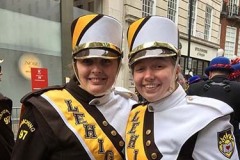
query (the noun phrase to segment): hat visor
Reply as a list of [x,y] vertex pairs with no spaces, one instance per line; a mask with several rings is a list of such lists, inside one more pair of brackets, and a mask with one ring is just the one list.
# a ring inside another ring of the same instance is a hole
[[134,64],[136,62],[143,59],[150,58],[165,57],[170,57],[175,56],[178,54],[173,51],[168,49],[163,49],[159,48],[155,49],[154,48],[150,49],[142,50],[134,54],[132,58],[130,58],[129,63],[130,66]]
[[115,51],[113,51],[106,49],[87,49],[83,50],[75,54],[73,58],[76,59],[83,59],[96,58],[111,59],[116,59],[120,58],[120,54]]

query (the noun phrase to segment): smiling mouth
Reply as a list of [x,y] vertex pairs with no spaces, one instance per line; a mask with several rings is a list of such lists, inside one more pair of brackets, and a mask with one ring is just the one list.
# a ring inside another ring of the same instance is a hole
[[90,81],[97,82],[106,80],[106,78],[89,78]]
[[148,85],[143,85],[145,88],[150,89],[156,88],[158,85],[156,84],[146,84]]

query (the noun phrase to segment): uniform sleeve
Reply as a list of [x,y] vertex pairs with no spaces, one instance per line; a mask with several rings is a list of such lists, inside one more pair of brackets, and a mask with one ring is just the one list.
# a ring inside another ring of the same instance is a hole
[[[33,107],[26,107],[22,106],[24,107],[24,112],[20,118],[21,120],[19,126],[19,128],[15,145],[13,151],[11,160],[39,160],[48,159],[47,155],[48,157],[49,148],[47,144],[47,137],[44,137],[42,133],[48,133],[49,131],[41,118],[41,114]],[[50,140],[49,143],[51,143]]]
[[0,151],[1,159],[4,160],[9,160],[10,158],[10,157],[14,143],[14,137],[12,129],[11,113],[12,107],[12,102],[11,100],[7,98],[2,96],[0,99]]
[[236,148],[236,144],[235,139],[233,135],[233,128],[231,124],[229,123],[230,117],[231,116],[224,116],[213,121],[206,127],[202,130],[199,133],[193,153],[193,158],[196,160],[210,159],[233,160],[239,160],[238,153]]

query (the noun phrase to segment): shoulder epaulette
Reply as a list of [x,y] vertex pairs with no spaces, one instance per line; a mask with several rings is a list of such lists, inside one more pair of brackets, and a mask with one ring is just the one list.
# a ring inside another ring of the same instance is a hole
[[233,110],[227,103],[226,103],[217,99],[207,97],[193,96],[186,96],[187,100],[187,103],[190,104],[196,104],[202,106],[207,106],[209,107],[205,107],[209,110],[215,110],[215,111],[220,113],[224,115],[225,114],[229,114],[234,111]]
[[22,103],[31,97],[35,96],[40,95],[45,92],[51,90],[59,90],[63,89],[65,85],[55,85],[53,86],[52,86],[41,89],[31,92],[27,94],[22,98],[21,98],[20,102]]
[[137,95],[133,93],[129,90],[125,88],[121,87],[115,87],[115,92],[114,90],[115,94],[118,94],[124,97],[133,99],[134,100],[138,101],[138,99]]

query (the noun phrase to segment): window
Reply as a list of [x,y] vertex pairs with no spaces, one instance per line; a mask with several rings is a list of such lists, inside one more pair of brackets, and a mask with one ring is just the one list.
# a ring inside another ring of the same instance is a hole
[[[189,16],[190,18],[190,9],[192,9],[191,22],[191,35],[193,35],[194,31],[193,33],[194,29],[195,20],[196,10],[196,0],[190,0],[189,0],[188,11],[188,24],[190,23],[189,19],[190,20]],[[190,1],[192,2],[192,6],[190,6]],[[189,25],[188,25],[187,30],[189,30]],[[190,8],[191,7],[193,8]]]
[[239,31],[238,34],[239,32],[238,37],[238,45],[237,56],[240,56],[240,29]]
[[229,0],[229,7],[228,5],[229,14],[230,16],[237,15],[238,15],[239,10],[238,6],[239,2],[239,0]]
[[[97,13],[102,13],[102,1],[100,0],[74,0],[73,4],[74,6],[74,12],[76,11],[77,18],[80,15],[90,13],[88,12]],[[80,12],[82,13],[79,13]],[[75,15],[74,16],[75,18]]]
[[153,8],[154,0],[141,0],[143,1],[142,8],[142,17],[144,17],[149,16],[153,14]]
[[92,2],[88,2],[88,11],[93,12],[94,12],[94,1],[90,1]]
[[225,45],[225,56],[229,58],[232,58],[234,55],[235,48],[236,32],[236,28],[234,27],[227,26],[226,36]]
[[168,2],[168,6],[167,17],[173,21],[176,22],[177,7],[177,0],[169,0]]
[[205,40],[209,40],[210,36],[211,25],[212,19],[212,7],[208,5],[206,5],[205,17],[205,21],[204,34],[204,38]]

